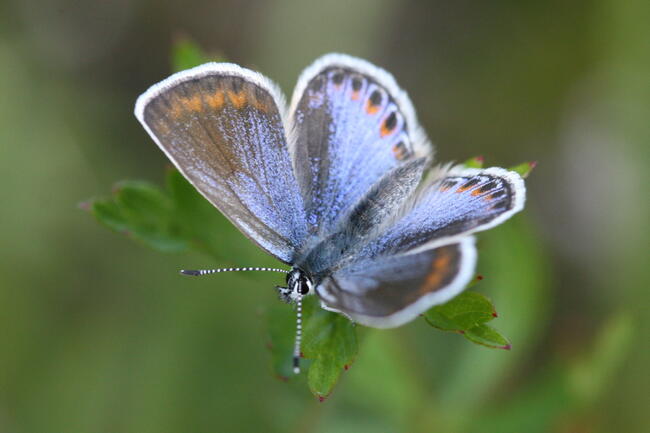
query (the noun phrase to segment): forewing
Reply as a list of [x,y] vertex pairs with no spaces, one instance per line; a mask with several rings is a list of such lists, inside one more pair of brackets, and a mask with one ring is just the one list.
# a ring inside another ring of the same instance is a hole
[[341,269],[322,281],[316,289],[324,308],[343,313],[355,321],[364,325],[381,328],[395,327],[410,321],[434,305],[443,303],[460,293],[471,279],[475,269],[476,253],[473,237],[469,236],[456,243],[413,254],[402,254],[394,256],[385,256],[372,260],[360,260],[348,267]]
[[282,261],[289,263],[306,235],[306,222],[304,208],[289,156],[282,114],[284,110],[283,98],[272,82],[259,74],[231,64],[210,63],[174,75],[152,87],[139,98],[134,113],[154,140],[190,183],[245,234],[262,248]]
[[351,207],[355,205],[384,174],[401,164],[414,158],[431,155],[431,147],[417,123],[411,102],[390,74],[362,60],[339,54],[330,54],[321,58],[303,72],[295,89],[290,111],[290,145],[295,171],[305,205],[310,233],[323,237],[333,232]]
[[362,257],[375,257],[406,252],[417,252],[450,243],[468,234],[487,229],[501,223],[523,209],[525,198],[525,188],[523,180],[517,173],[498,168],[481,169],[467,169],[454,172],[428,183],[408,202],[388,229],[366,245],[360,255]]

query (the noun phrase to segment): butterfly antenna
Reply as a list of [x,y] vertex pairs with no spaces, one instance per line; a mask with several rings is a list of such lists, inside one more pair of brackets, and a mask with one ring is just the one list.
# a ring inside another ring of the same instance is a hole
[[296,335],[294,348],[293,359],[293,370],[294,374],[300,374],[301,339],[302,341],[302,295],[298,294],[296,301],[297,311]]
[[272,272],[289,273],[289,271],[282,269],[275,268],[257,267],[242,267],[238,268],[224,268],[214,269],[192,270],[181,270],[180,273],[185,275],[198,276],[224,272],[230,272],[253,271],[265,271]]

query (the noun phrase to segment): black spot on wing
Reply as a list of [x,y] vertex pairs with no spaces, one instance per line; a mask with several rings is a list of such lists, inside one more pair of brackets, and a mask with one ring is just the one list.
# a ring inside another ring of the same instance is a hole
[[362,86],[362,80],[360,77],[356,76],[352,78],[352,88],[355,92],[360,90]]
[[390,114],[386,119],[384,123],[384,127],[389,131],[393,130],[397,124],[397,117],[395,111],[394,111],[390,113]]
[[322,90],[324,82],[324,78],[320,75],[317,75],[310,83],[310,89],[314,91],[318,91]]
[[381,104],[382,102],[382,95],[380,91],[378,90],[374,90],[370,96],[369,101],[372,106],[377,106]]
[[497,182],[493,180],[493,181],[488,182],[480,187],[478,190],[481,194],[495,189],[499,186]]
[[344,74],[343,71],[337,71],[333,73],[332,80],[335,85],[339,85],[343,83],[344,78]]

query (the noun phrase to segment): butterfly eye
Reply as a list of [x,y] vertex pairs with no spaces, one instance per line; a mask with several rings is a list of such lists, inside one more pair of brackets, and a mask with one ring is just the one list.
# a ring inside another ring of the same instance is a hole
[[298,286],[298,292],[302,295],[304,295],[308,294],[310,289],[308,281],[305,279],[301,279]]

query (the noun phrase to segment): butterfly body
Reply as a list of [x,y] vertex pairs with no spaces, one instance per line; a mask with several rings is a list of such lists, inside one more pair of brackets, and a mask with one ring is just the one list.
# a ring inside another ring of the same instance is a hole
[[425,310],[458,294],[472,278],[476,261],[473,233],[499,224],[524,207],[525,187],[518,174],[499,168],[480,170],[457,167],[432,168],[433,148],[417,122],[411,102],[390,74],[362,60],[334,53],[323,57],[302,72],[288,110],[278,88],[262,75],[232,64],[211,63],[176,74],[151,88],[137,100],[135,114],[157,144],[196,189],[259,247],[293,268],[287,274],[287,286],[278,288],[281,299],[298,303],[303,296],[315,293],[325,309],[339,312],[364,325],[390,328],[410,321]]

